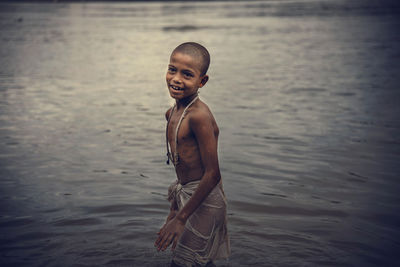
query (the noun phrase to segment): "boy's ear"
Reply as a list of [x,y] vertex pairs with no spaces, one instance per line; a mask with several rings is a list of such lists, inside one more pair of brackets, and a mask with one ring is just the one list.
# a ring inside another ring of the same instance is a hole
[[209,80],[209,76],[208,75],[204,75],[201,80],[200,84],[200,88],[204,86],[207,82]]

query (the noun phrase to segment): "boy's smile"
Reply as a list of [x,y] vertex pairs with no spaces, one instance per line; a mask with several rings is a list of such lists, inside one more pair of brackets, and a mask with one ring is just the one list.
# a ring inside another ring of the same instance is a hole
[[205,85],[209,77],[206,75],[201,76],[200,66],[200,62],[195,58],[189,55],[178,52],[171,55],[166,76],[166,80],[169,91],[171,97],[178,101],[184,99],[193,95],[197,93],[198,89]]

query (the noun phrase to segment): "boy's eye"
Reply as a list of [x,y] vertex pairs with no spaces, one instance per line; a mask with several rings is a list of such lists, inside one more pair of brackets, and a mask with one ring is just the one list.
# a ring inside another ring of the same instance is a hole
[[193,74],[189,72],[183,72],[184,76],[189,77],[193,77]]
[[176,70],[176,69],[172,67],[168,67],[168,71],[171,72],[175,72]]

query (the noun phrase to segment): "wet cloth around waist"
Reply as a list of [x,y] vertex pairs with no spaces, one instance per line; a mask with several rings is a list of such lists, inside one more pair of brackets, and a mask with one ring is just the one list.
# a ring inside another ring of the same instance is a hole
[[[226,258],[230,255],[230,245],[227,231],[226,208],[227,204],[221,184],[218,184],[209,194],[189,218],[186,223],[184,231],[174,252],[173,261],[182,266],[203,266],[211,260]],[[177,180],[171,184],[168,191],[168,201],[175,201],[179,211],[188,202],[200,183],[200,180],[181,185]]]

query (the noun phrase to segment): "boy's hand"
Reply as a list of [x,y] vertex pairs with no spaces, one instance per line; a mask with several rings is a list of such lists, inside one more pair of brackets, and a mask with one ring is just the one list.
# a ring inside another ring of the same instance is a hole
[[162,227],[158,233],[158,237],[155,243],[156,244],[154,244],[158,251],[162,250],[163,252],[172,242],[172,249],[176,249],[175,248],[179,239],[182,234],[184,229],[185,223],[175,217],[169,221]]

